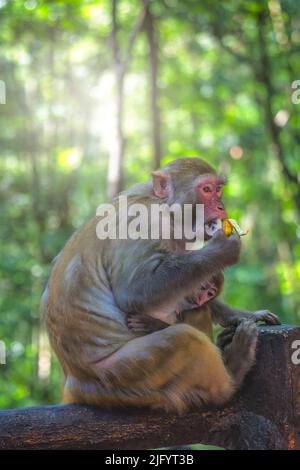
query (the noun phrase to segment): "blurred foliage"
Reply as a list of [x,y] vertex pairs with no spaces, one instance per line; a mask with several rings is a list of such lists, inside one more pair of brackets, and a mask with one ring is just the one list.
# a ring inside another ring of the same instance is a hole
[[[0,0],[0,79],[6,84],[6,104],[0,104],[0,237],[0,340],[6,341],[7,365],[0,365],[0,409],[59,402],[62,377],[56,359],[51,355],[39,314],[39,301],[51,268],[51,262],[72,232],[84,222],[105,199],[107,165],[110,148],[113,144],[114,83],[111,46],[111,2],[107,0]],[[232,304],[251,309],[268,308],[279,314],[284,322],[300,323],[300,203],[300,162],[299,153],[300,105],[293,104],[290,97],[291,82],[300,78],[300,0],[228,0],[224,2],[189,0],[151,0],[151,7],[159,40],[159,68],[158,77],[163,163],[178,157],[197,155],[206,159],[228,176],[225,200],[230,215],[240,221],[242,227],[251,229],[249,235],[243,239],[243,255],[239,265],[228,270],[226,277],[225,299]],[[137,39],[126,81],[124,186],[146,180],[153,166],[149,96],[149,73],[146,37],[142,32]],[[126,43],[141,7],[139,0],[119,0],[120,40]]]

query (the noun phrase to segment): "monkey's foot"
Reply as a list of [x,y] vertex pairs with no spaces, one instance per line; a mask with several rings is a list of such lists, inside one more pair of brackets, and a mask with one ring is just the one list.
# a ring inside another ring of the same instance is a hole
[[[232,341],[224,345],[222,352],[225,363],[233,376],[236,386],[239,387],[245,376],[255,362],[256,348],[258,336],[257,328],[255,322],[251,320],[243,320],[236,329],[232,337]],[[228,335],[223,337],[225,344],[227,339],[229,341],[230,334],[228,331]]]
[[217,340],[216,343],[219,348],[223,351],[232,341],[233,337],[235,333],[237,325],[236,327],[234,324],[223,329],[221,333],[217,336]]

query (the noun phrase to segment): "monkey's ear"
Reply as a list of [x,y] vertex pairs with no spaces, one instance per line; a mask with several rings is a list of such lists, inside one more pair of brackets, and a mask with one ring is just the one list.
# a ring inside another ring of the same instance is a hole
[[171,177],[168,175],[159,170],[152,172],[152,179],[153,191],[156,196],[160,198],[165,198],[169,196],[171,192]]

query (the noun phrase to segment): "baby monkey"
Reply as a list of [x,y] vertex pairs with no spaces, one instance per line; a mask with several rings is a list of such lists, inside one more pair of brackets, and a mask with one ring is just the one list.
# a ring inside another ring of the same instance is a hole
[[[195,309],[198,309],[203,306],[216,297],[219,296],[223,288],[224,282],[224,276],[222,271],[215,275],[208,281],[206,281],[200,285],[200,288],[195,291],[189,296],[187,296],[179,302],[175,310],[175,323],[184,323],[184,316],[185,312],[190,312]],[[170,324],[162,320],[146,314],[129,314],[127,320],[128,329],[136,333],[146,334],[161,330],[171,325]]]

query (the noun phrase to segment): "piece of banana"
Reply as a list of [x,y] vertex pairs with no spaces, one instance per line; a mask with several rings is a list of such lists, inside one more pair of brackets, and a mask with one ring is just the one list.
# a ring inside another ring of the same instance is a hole
[[224,219],[223,222],[223,229],[226,236],[227,236],[231,235],[235,230],[240,237],[245,235],[249,232],[247,232],[240,228],[240,227],[237,222],[233,219]]

